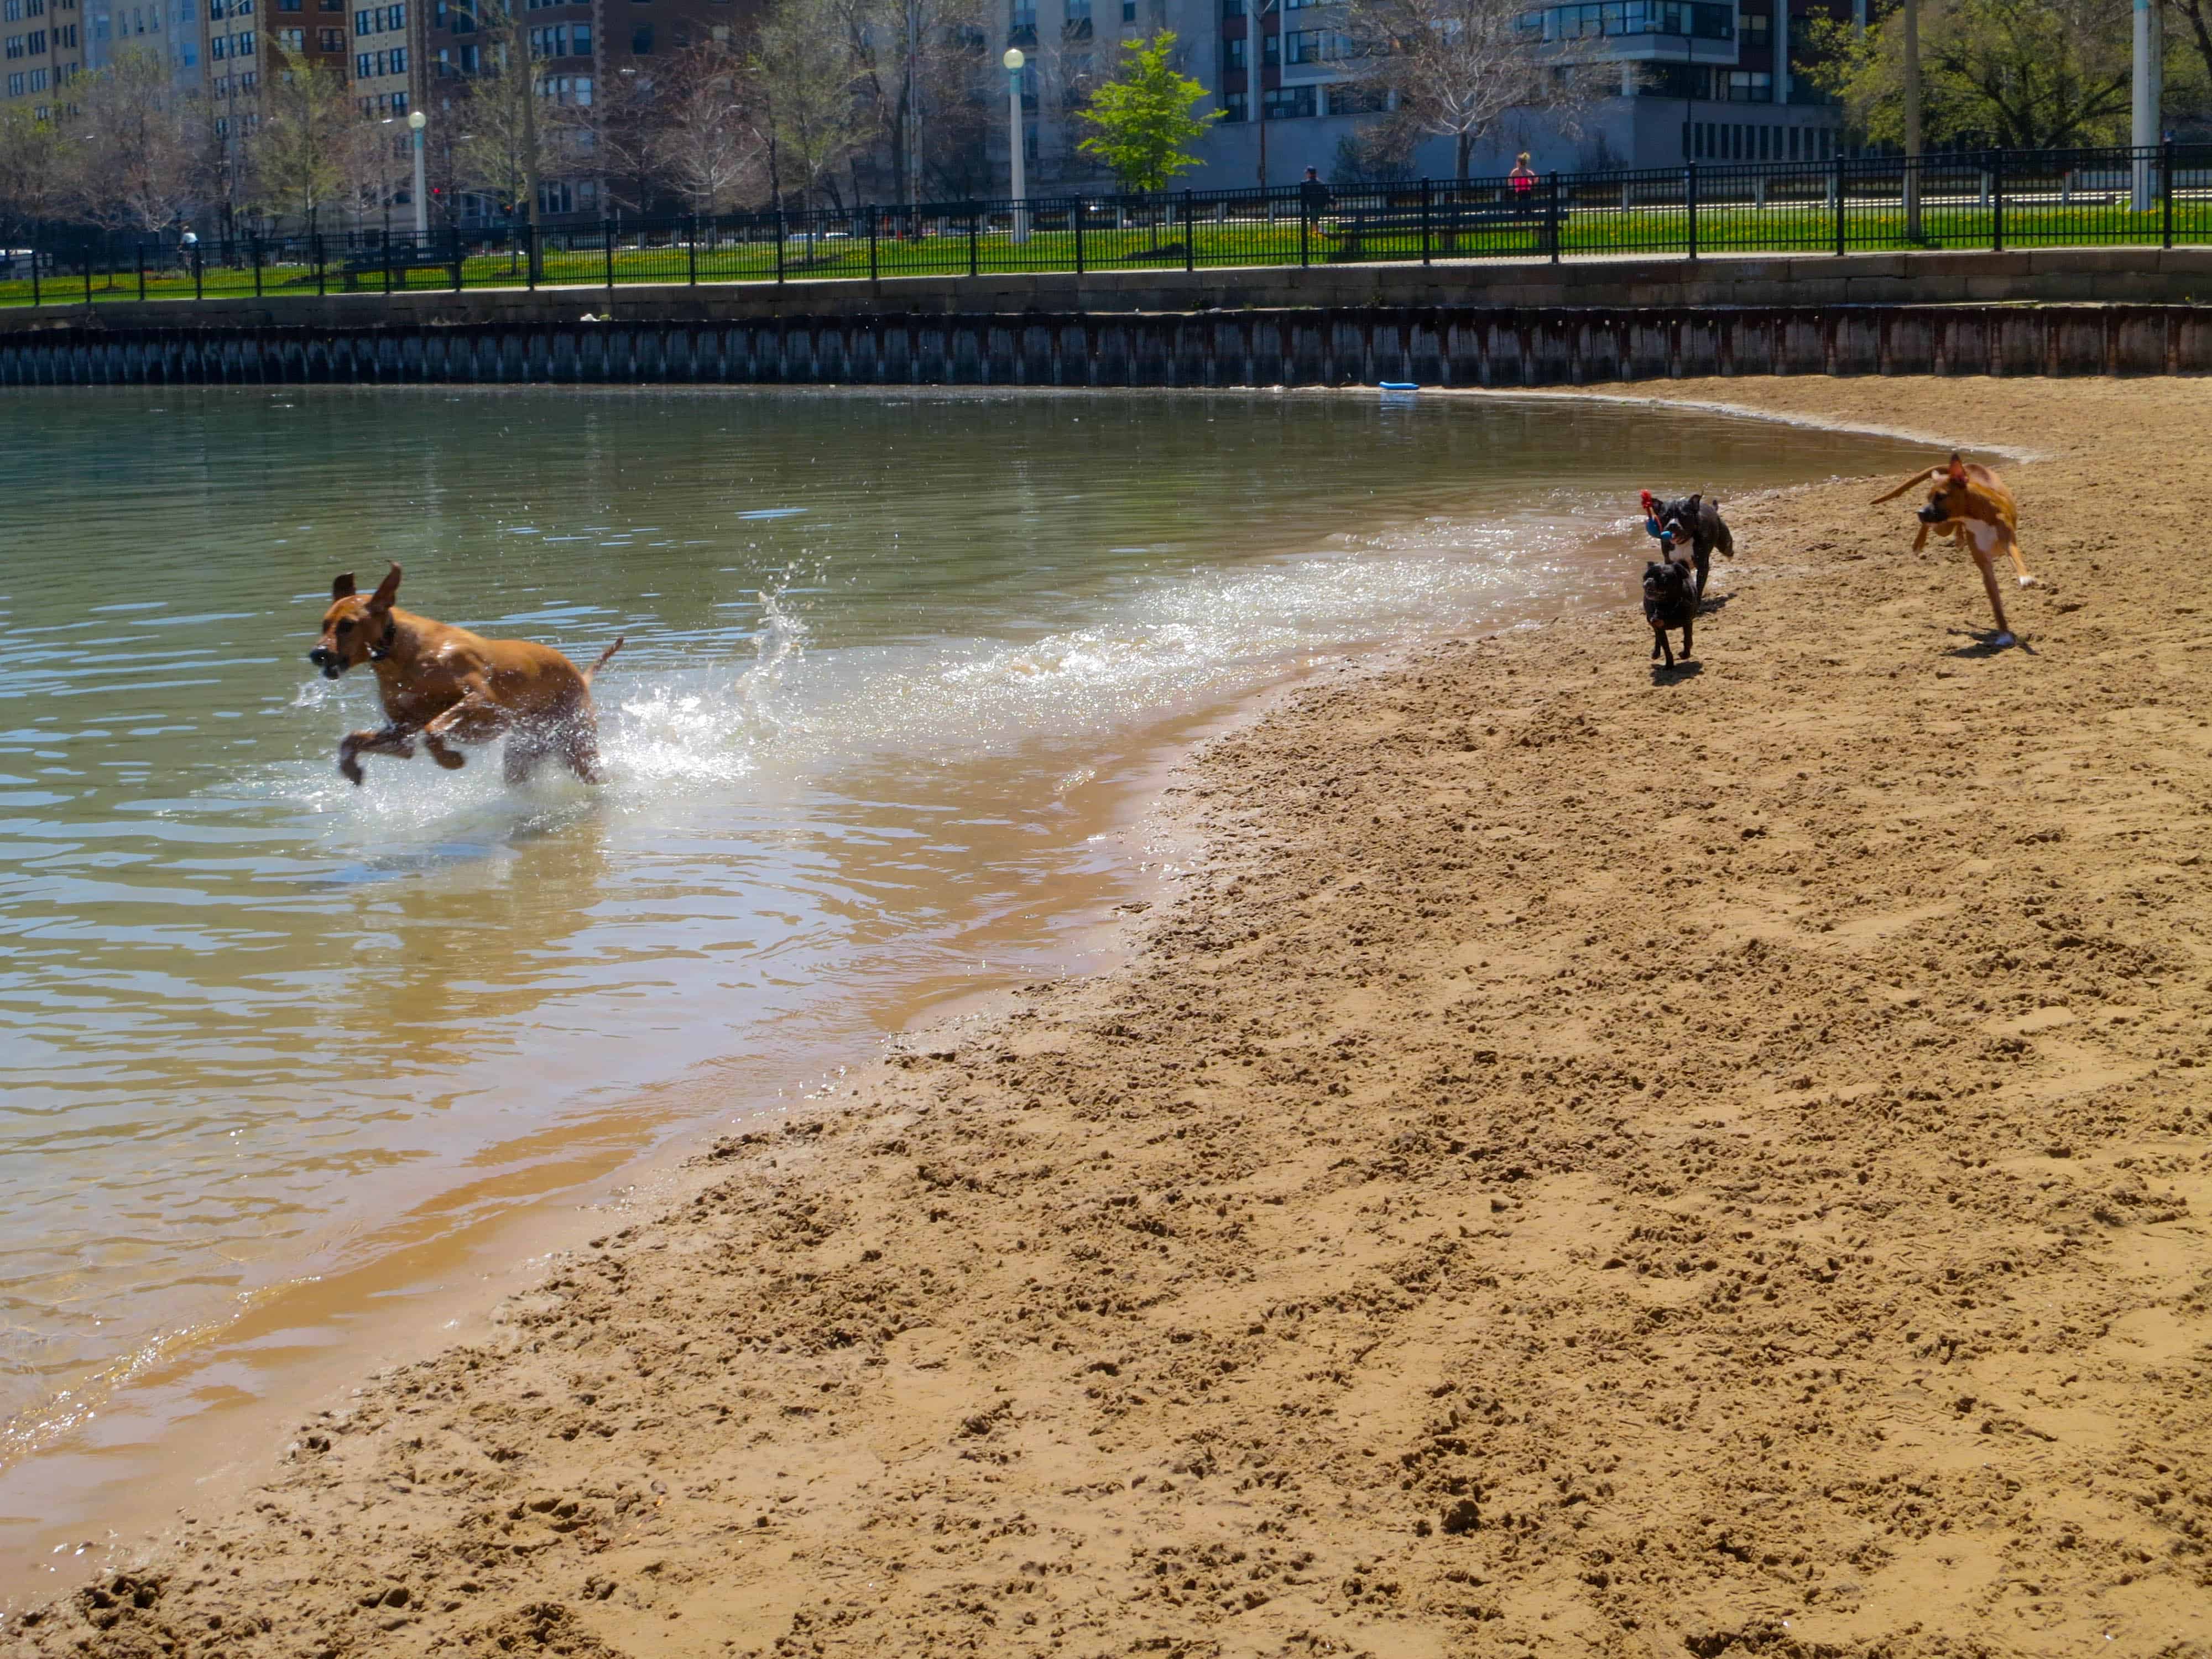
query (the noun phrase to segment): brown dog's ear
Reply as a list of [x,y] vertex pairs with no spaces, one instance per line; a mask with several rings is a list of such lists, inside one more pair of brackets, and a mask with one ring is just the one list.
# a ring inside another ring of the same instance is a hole
[[334,601],[355,595],[357,591],[354,574],[349,571],[338,575],[334,579],[331,588],[331,597]]
[[1967,480],[1964,464],[1958,452],[1953,452],[1948,465],[1948,477],[1954,483],[1965,483]]
[[394,603],[402,577],[402,567],[396,562],[392,562],[387,574],[380,583],[368,602],[368,607],[374,612],[382,612],[389,610]]
[[1936,476],[1945,470],[1940,465],[1912,475],[1895,488],[1883,495],[1874,499],[1872,504],[1881,504],[1900,495]]

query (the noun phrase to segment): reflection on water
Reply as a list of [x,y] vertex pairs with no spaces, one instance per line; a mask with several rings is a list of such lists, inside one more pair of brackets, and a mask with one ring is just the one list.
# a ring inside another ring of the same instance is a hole
[[[1119,855],[1096,842],[1113,781],[1162,723],[1235,697],[1344,647],[1540,617],[1594,593],[1624,592],[1641,540],[1622,525],[1640,486],[1718,489],[1901,465],[1895,445],[1712,417],[1554,403],[1410,404],[1272,396],[331,391],[17,394],[0,480],[21,537],[0,580],[0,1554],[53,1515],[73,1458],[124,1470],[179,1416],[265,1382],[219,1343],[315,1344],[343,1327],[343,1297],[256,1334],[254,1297],[311,1273],[368,1297],[379,1261],[619,1163],[736,1087],[866,1041],[920,984],[1048,967],[1062,946],[1049,919],[1108,890]],[[593,793],[548,769],[530,791],[508,792],[490,754],[459,773],[373,758],[360,791],[332,770],[338,735],[376,719],[368,677],[323,683],[303,661],[335,572],[406,563],[403,604],[447,621],[551,641],[586,660],[619,632],[630,642],[598,684],[610,782]],[[187,1348],[201,1367],[158,1411],[118,1385],[176,1368]]]

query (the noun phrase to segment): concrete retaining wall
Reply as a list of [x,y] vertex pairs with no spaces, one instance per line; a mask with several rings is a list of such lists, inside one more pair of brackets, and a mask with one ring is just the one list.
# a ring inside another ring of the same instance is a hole
[[1072,386],[1197,386],[1366,384],[1401,379],[1431,386],[1516,386],[1716,374],[2161,374],[2212,372],[2212,307],[2108,305],[1703,309],[1379,307],[1202,312],[1176,314],[787,316],[745,322],[507,322],[359,327],[74,328],[0,334],[0,386],[336,382],[929,384]]
[[68,305],[0,309],[0,340],[19,331],[70,327],[362,330],[394,325],[555,325],[609,313],[625,324],[739,323],[777,319],[1039,314],[1058,317],[1218,310],[1556,307],[1590,308],[1777,307],[2022,302],[2212,303],[2212,248],[2113,247],[1990,252],[1765,256],[1444,264],[1228,268],[1193,272],[1141,270],[766,283],[410,292]]

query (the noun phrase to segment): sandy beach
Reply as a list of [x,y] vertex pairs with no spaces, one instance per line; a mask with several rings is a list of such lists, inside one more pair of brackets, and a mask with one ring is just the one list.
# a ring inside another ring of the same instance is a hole
[[1191,758],[1169,792],[1194,874],[1141,921],[1127,964],[918,1037],[811,1118],[714,1146],[694,1200],[578,1252],[481,1344],[388,1375],[293,1431],[264,1490],[147,1543],[139,1565],[0,1626],[4,1656],[823,1655],[2212,1655],[2212,564],[2202,543],[2212,400],[2205,381],[1863,380],[1673,382],[1663,395],[2008,449],[2035,588],[2007,596],[2023,647],[1992,653],[1979,580],[1948,546],[1911,554],[1912,500],[1867,506],[1893,478],[1731,501],[1739,557],[1719,563],[1693,674],[1655,678],[1626,570],[1619,611],[1327,674]]

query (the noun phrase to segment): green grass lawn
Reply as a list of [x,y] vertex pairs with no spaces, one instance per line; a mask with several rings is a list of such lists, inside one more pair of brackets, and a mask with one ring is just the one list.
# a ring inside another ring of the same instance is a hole
[[[1083,231],[1082,266],[1095,270],[1408,261],[1422,257],[1421,235],[1401,210],[1364,234],[1347,214],[1304,230],[1296,219],[1194,222],[1186,251],[1184,228]],[[1042,228],[1019,244],[1000,231],[902,240],[791,236],[783,246],[781,268],[786,280],[1072,270],[1077,268],[1076,234],[1066,228]],[[585,287],[628,284],[775,281],[780,261],[773,241],[642,246],[624,239],[610,258],[605,248],[548,249],[543,256],[542,285]],[[1834,248],[1835,212],[1826,202],[1704,204],[1698,213],[1698,246],[1703,253],[1822,252]],[[2160,213],[2134,214],[2122,204],[2094,205],[2035,199],[2005,203],[2002,229],[2006,246],[2160,244],[2165,228]],[[1923,240],[1907,241],[1902,212],[1889,204],[1850,204],[1845,215],[1845,247],[1850,252],[1989,248],[1996,226],[1990,208],[1941,199],[1923,207]],[[1571,208],[1561,215],[1563,256],[1681,256],[1689,246],[1689,215],[1680,205],[1644,209]],[[39,298],[46,305],[193,297],[189,273],[126,270],[113,275],[65,271],[40,280]],[[1428,254],[1436,261],[1544,258],[1547,252],[1541,216],[1481,225],[1453,234],[1441,211],[1433,215]],[[335,261],[320,273],[307,264],[265,264],[258,276],[264,296],[349,291],[348,273]],[[465,258],[461,279],[470,288],[523,286],[521,261],[502,252]],[[2212,243],[2212,200],[2192,198],[2176,202],[2172,230],[2177,244]],[[198,288],[209,298],[255,294],[255,271],[209,264]],[[393,268],[393,289],[451,289],[451,265]],[[0,306],[33,303],[31,283],[0,282]],[[380,267],[352,273],[351,291],[382,292],[386,275]]]

